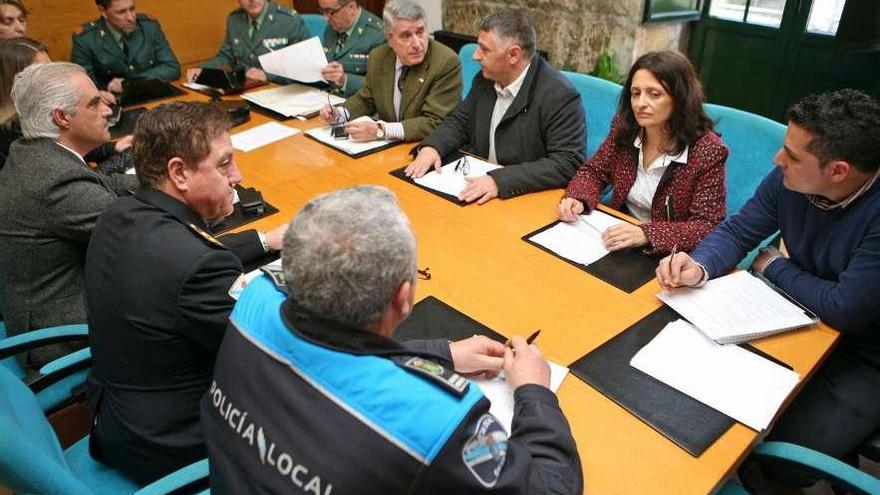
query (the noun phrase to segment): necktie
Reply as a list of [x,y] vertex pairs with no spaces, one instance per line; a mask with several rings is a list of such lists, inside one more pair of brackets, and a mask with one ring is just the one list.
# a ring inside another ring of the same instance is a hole
[[121,47],[126,60],[130,60],[129,54],[129,50],[128,46],[127,39],[124,35],[120,40],[121,44]]
[[409,71],[410,67],[405,65],[401,67],[401,71],[397,82],[397,86],[398,90],[402,93],[403,91],[405,79]]
[[256,19],[252,19],[250,22],[251,26],[250,37],[252,41],[256,36],[258,29],[258,24]]
[[341,33],[338,33],[334,53],[338,54],[342,51],[347,40],[348,35],[345,31]]

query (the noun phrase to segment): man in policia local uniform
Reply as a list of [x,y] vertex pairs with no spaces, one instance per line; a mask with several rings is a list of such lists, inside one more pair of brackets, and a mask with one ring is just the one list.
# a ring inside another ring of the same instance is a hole
[[[310,37],[304,22],[293,9],[280,6],[269,0],[239,0],[240,7],[229,14],[227,21],[225,39],[217,55],[201,67],[208,68],[221,68],[225,65],[231,68],[245,67],[247,79],[284,83],[289,82],[287,79],[266,74],[262,69],[258,57],[270,52],[302,41]],[[202,70],[195,68],[187,70],[187,80],[194,80]]]
[[385,42],[383,21],[377,16],[359,6],[357,0],[318,0],[320,11],[328,23],[323,36],[323,47],[329,63],[322,71],[322,77],[331,83],[334,92],[346,98],[354,94],[363,84],[370,52],[375,47]]
[[80,27],[73,36],[71,61],[83,67],[99,89],[121,95],[123,81],[132,78],[149,78],[167,82],[177,79],[180,75],[180,65],[169,44],[157,20],[146,15],[136,13],[134,0],[94,0],[102,16]]

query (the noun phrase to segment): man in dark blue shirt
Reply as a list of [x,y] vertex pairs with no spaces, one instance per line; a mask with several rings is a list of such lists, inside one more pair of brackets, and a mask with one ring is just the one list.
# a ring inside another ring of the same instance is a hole
[[[718,227],[689,256],[682,252],[661,261],[656,271],[661,287],[698,286],[708,279],[724,275],[755,246],[780,230],[788,255],[772,247],[763,249],[751,267],[842,333],[841,342],[780,419],[768,438],[799,444],[842,458],[854,451],[880,424],[880,308],[880,187],[877,183],[880,167],[880,103],[861,91],[842,90],[805,98],[790,109],[784,144],[774,159],[777,167],[769,174],[741,210]],[[774,469],[774,476],[792,484],[809,485],[812,478]]]

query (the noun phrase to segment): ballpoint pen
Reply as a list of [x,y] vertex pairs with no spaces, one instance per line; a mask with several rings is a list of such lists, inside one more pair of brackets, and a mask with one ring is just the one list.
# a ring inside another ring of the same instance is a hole
[[[529,336],[526,340],[526,344],[529,345],[533,343],[536,339],[542,330],[538,329]],[[509,338],[505,343],[505,346],[512,349],[512,342]]]
[[669,256],[668,269],[670,277],[672,273],[672,262],[674,257],[677,253],[677,244],[673,246]]

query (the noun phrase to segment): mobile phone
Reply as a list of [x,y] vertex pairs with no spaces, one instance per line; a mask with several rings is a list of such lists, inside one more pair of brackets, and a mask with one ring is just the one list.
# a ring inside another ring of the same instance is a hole
[[334,139],[341,140],[350,138],[344,126],[345,125],[338,125],[331,128],[331,133]]

